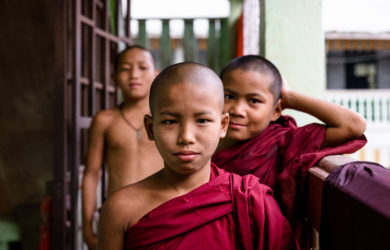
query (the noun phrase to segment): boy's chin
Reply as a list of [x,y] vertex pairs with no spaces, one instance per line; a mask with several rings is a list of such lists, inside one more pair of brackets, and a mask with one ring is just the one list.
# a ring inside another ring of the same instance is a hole
[[134,100],[143,99],[147,98],[148,94],[140,91],[136,91],[128,93],[127,93],[126,97],[128,98],[126,99]]

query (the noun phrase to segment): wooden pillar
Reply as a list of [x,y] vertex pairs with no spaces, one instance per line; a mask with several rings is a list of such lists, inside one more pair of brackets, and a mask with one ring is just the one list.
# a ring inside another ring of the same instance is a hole
[[208,66],[218,73],[219,73],[220,69],[220,66],[218,60],[218,54],[219,54],[217,49],[218,47],[218,38],[216,30],[216,19],[209,19],[209,31],[207,43],[207,44]]
[[196,50],[197,52],[196,45],[196,40],[194,32],[193,25],[194,20],[192,19],[185,19],[184,22],[185,22],[184,33],[184,45],[183,43],[184,49],[184,57],[185,61],[195,61],[196,59]]
[[142,19],[141,19],[139,20],[138,21],[138,37],[137,41],[138,45],[140,45],[146,47],[147,42],[146,25],[146,20]]
[[160,46],[161,54],[161,62],[160,66],[162,70],[163,69],[168,66],[171,62],[171,42],[169,24],[169,19],[166,19],[162,20],[162,33]]

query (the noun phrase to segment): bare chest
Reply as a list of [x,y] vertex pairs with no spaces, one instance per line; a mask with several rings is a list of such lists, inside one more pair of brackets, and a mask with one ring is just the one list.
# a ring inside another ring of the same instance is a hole
[[114,124],[107,130],[106,135],[106,146],[108,150],[126,150],[124,151],[133,150],[143,150],[152,147],[154,147],[154,143],[147,138],[146,130],[143,126],[139,131],[132,128],[122,122],[120,124],[118,121],[118,124]]

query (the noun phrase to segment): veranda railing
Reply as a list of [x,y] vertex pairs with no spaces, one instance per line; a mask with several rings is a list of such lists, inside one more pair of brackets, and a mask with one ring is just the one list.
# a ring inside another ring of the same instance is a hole
[[390,129],[390,90],[376,89],[378,90],[326,90],[326,99],[334,103],[344,106],[357,112],[364,116],[368,122],[369,126],[389,126]]
[[388,168],[390,168],[390,90],[386,89],[376,90],[327,90],[325,96],[328,101],[344,106],[357,112],[366,118],[367,122],[367,129],[365,133],[368,141],[365,147],[352,155],[354,157],[360,160],[372,161],[379,163]]

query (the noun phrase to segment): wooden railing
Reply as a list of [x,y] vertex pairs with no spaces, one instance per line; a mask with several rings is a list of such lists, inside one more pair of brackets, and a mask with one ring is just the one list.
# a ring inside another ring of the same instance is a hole
[[313,228],[313,236],[312,249],[320,249],[319,242],[320,224],[321,220],[322,200],[322,193],[325,180],[329,174],[336,168],[347,163],[352,162],[357,160],[354,158],[342,155],[332,155],[323,158],[319,162],[316,167],[309,169],[308,180],[308,189],[307,212],[307,218]]
[[316,167],[314,167],[309,170],[308,181],[308,201],[307,205],[308,209],[308,218],[314,228],[319,232],[320,230],[321,213],[322,199],[322,191],[324,182],[326,178],[333,170],[339,166],[343,165],[350,162],[356,161],[356,159],[347,156],[339,155],[331,155],[333,156],[328,156],[319,161]]
[[[345,249],[345,246],[351,246],[351,249],[368,249],[374,242],[378,244],[371,249],[389,249],[390,243],[386,237],[389,231],[382,231],[388,229],[389,219],[388,207],[389,201],[387,194],[390,188],[388,180],[389,170],[382,169],[382,166],[376,164],[368,161],[362,162],[350,157],[339,155],[326,156],[314,167],[309,170],[308,181],[307,217],[314,229],[314,241],[312,245],[312,249],[320,249],[319,239],[323,233],[322,244],[326,245],[327,249],[333,249],[328,246],[341,246],[336,249]],[[351,162],[357,162],[347,165],[345,170],[337,170],[339,176],[332,176],[326,187],[326,194],[324,194],[326,179],[336,168]],[[322,217],[322,207],[326,207],[327,210]],[[379,230],[370,231],[377,225]],[[355,247],[361,244],[365,245],[360,248]],[[386,247],[380,248],[383,244],[387,244]],[[345,234],[339,235],[342,230]],[[359,238],[363,235],[367,237]],[[341,228],[333,228],[337,226]]]
[[[231,58],[232,51],[229,44],[232,39],[229,38],[229,18],[206,18],[180,19],[176,18],[174,19],[133,19],[132,22],[136,22],[137,32],[132,34],[134,43],[144,46],[153,51],[156,57],[157,65],[161,69],[173,63],[180,61],[193,61],[206,64],[217,72],[219,72],[222,66],[226,64]],[[207,21],[208,31],[203,37],[196,34],[194,28],[194,24],[199,20]],[[182,34],[173,36],[171,35],[170,22],[184,22],[184,30]],[[147,25],[147,21],[161,22],[161,32],[157,33],[152,30],[148,30]]]

